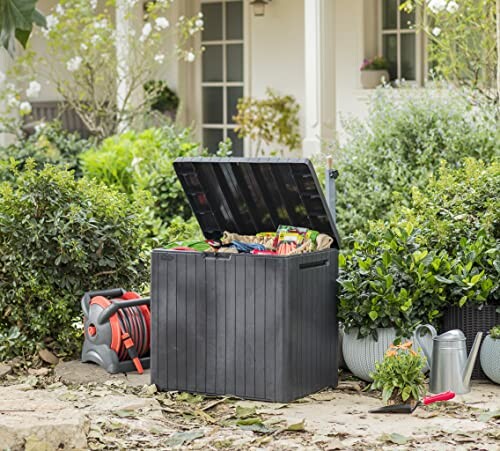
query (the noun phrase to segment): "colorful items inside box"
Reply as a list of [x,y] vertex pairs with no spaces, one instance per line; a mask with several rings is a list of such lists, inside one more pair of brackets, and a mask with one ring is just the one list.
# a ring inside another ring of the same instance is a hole
[[324,250],[329,248],[333,242],[333,238],[325,234],[320,233],[316,231],[301,227],[280,225],[275,232],[262,232],[255,235],[241,235],[225,231],[219,241],[215,240],[197,241],[179,241],[171,243],[166,248],[177,251],[215,252],[224,253],[248,253],[256,255],[271,255],[282,256],[293,255]]

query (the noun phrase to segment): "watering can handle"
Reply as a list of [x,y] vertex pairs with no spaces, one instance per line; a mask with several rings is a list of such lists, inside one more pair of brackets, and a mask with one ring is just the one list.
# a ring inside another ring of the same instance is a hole
[[420,331],[423,329],[427,329],[431,334],[432,338],[437,337],[437,332],[435,328],[429,324],[421,325],[417,327],[414,333],[414,339],[416,343],[423,351],[425,356],[426,356],[429,367],[431,364],[431,359],[432,349],[433,348],[429,349],[428,345],[423,342],[420,337]]

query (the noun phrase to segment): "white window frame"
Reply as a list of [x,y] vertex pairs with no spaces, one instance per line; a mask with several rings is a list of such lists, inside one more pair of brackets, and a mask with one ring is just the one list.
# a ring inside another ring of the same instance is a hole
[[[214,45],[222,45],[223,54],[222,58],[223,70],[223,82],[204,82],[203,78],[202,59],[200,58],[200,82],[201,87],[200,108],[200,112],[202,121],[201,126],[201,142],[205,145],[203,141],[204,129],[222,129],[224,141],[228,136],[228,130],[234,130],[237,125],[233,123],[228,122],[227,88],[232,87],[239,87],[243,88],[243,96],[246,96],[245,81],[247,77],[247,50],[245,45],[246,31],[247,26],[246,21],[247,14],[245,1],[241,0],[243,17],[242,20],[242,39],[228,39],[204,41],[201,37],[201,45],[207,47]],[[223,122],[216,124],[203,122],[203,87],[221,87],[223,92]],[[243,49],[243,82],[227,82],[227,45],[236,44],[242,45]],[[200,0],[200,9],[203,4],[222,4],[222,33],[223,39],[226,35],[226,9],[225,4],[235,2],[234,0]],[[243,142],[243,148],[245,154],[245,142]]]
[[420,7],[417,7],[415,18],[415,28],[401,28],[401,14],[399,8],[403,0],[398,0],[398,6],[397,23],[395,29],[383,29],[383,16],[384,0],[378,0],[378,54],[383,56],[383,35],[396,35],[397,43],[397,80],[402,80],[401,71],[401,34],[415,34],[415,56],[416,54],[415,70],[416,80],[406,80],[407,82],[415,84],[423,87],[427,70],[427,61],[425,49],[426,43],[425,36],[421,29],[422,25],[422,21],[424,16]]

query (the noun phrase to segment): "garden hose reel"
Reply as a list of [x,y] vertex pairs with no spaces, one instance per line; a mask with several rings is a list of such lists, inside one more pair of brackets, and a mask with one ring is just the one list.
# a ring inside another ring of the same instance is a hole
[[137,293],[128,292],[120,288],[108,290],[87,292],[83,297],[81,303],[84,314],[84,330],[85,338],[81,358],[82,362],[94,362],[110,373],[128,372],[136,370],[141,374],[144,368],[150,368],[150,340],[151,332],[150,299],[140,297]]

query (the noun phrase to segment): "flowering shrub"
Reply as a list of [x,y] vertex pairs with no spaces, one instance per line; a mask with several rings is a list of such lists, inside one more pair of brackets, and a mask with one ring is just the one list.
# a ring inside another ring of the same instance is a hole
[[396,403],[418,401],[425,392],[424,375],[422,371],[425,365],[425,357],[416,352],[412,348],[412,342],[408,342],[397,346],[391,345],[387,351],[382,362],[375,362],[376,371],[369,376],[373,378],[371,389],[382,391],[382,399],[387,404],[390,402]]
[[492,100],[498,100],[499,93],[496,88],[497,66],[496,2],[491,0],[408,0],[401,4],[407,10],[411,10],[417,6],[426,7],[427,20],[422,28],[428,37],[428,57],[431,69],[439,76],[454,84],[469,86],[479,90]]
[[362,64],[360,68],[360,71],[369,70],[387,70],[389,66],[388,65],[387,61],[384,57],[380,56],[376,56],[376,57],[369,59],[365,59]]
[[[161,65],[174,57],[191,63],[199,52],[194,46],[194,36],[204,27],[201,13],[192,17],[180,17],[176,23],[170,23],[166,16],[173,0],[146,1],[143,12],[143,2],[136,0],[124,1],[125,9],[117,12],[123,20],[114,21],[114,1],[99,2],[84,0],[60,0],[47,18],[47,28],[41,31],[47,41],[46,56],[29,51],[16,60],[14,67],[9,74],[9,79],[16,80],[16,84],[8,83],[3,97],[7,104],[6,118],[4,127],[11,123],[10,131],[16,128],[11,125],[15,114],[27,115],[32,108],[26,102],[37,95],[37,74],[43,72],[54,85],[68,106],[75,110],[91,133],[100,138],[104,138],[128,127],[140,127],[145,114],[150,111],[152,101],[156,98],[161,88],[144,90],[143,85],[156,77]],[[177,46],[166,46],[166,39],[170,34]],[[143,26],[137,26],[137,20],[143,14]],[[54,64],[55,60],[63,64]]]

